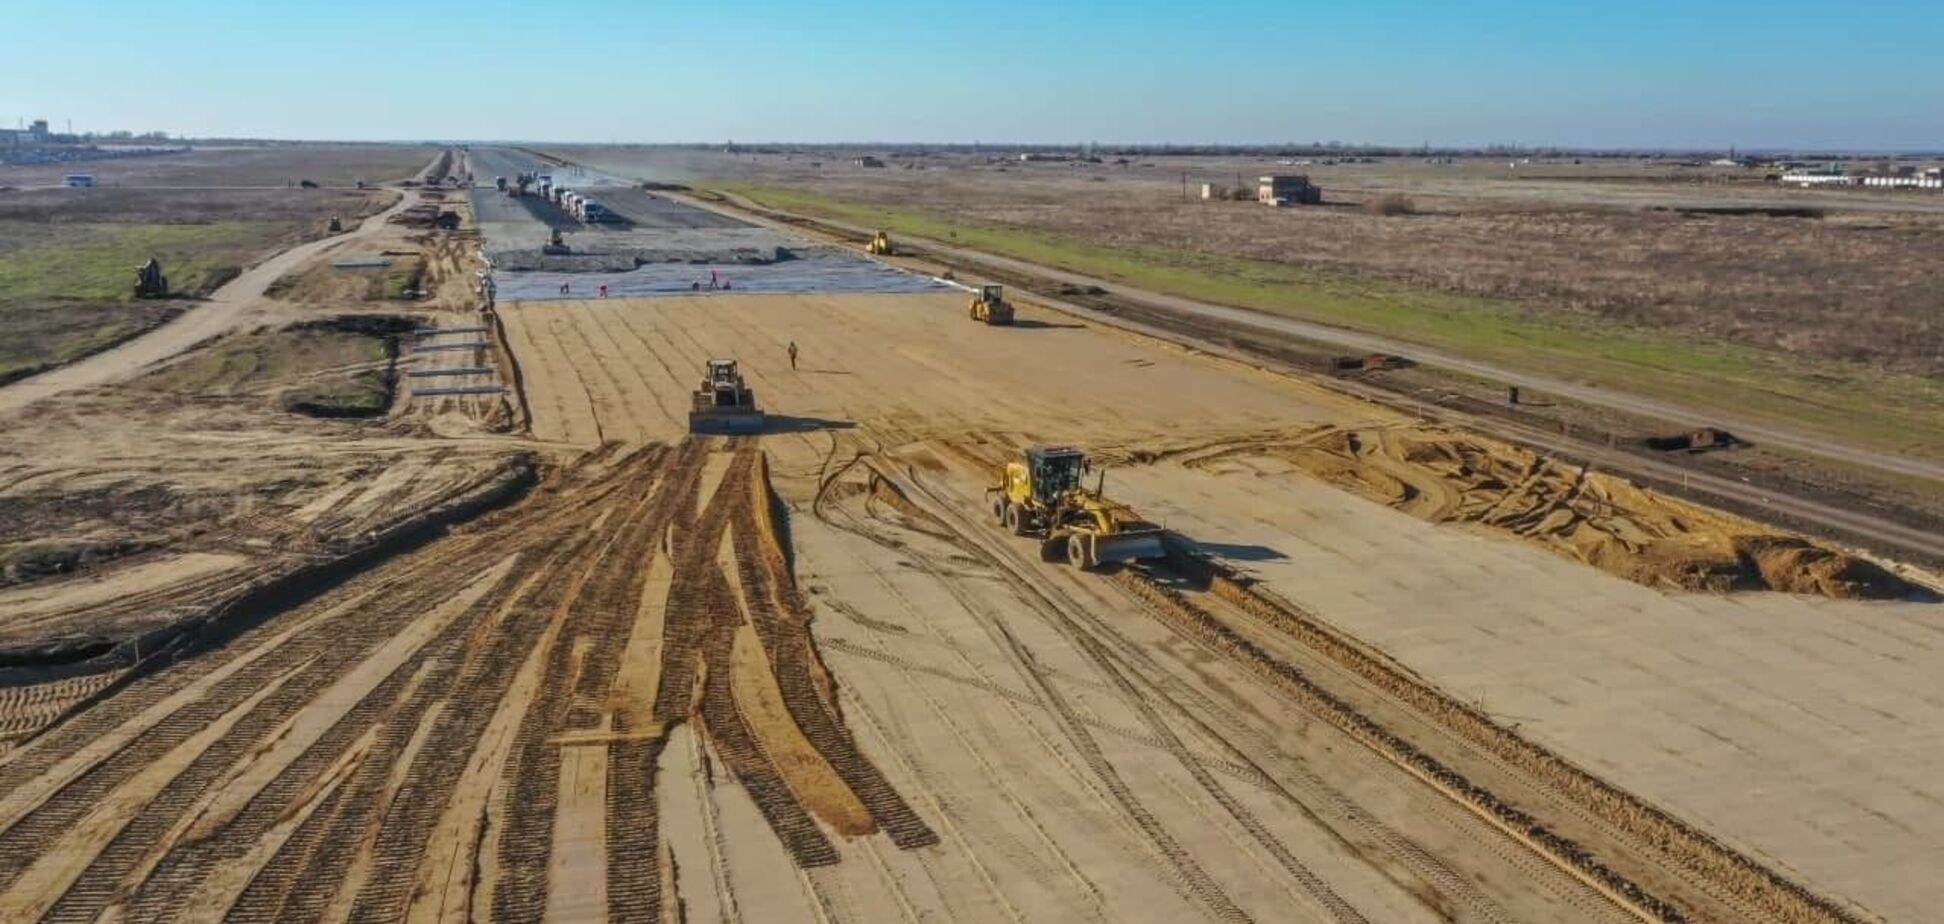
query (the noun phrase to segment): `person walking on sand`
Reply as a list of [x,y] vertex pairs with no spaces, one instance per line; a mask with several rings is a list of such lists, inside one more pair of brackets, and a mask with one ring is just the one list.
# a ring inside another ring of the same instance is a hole
[[796,371],[799,349],[793,340],[788,343],[787,350],[792,370]]
[[570,284],[566,282],[563,282],[560,287],[559,294],[564,297],[568,295],[570,290]]
[[598,286],[598,293],[600,298],[608,298],[608,287],[605,283]]

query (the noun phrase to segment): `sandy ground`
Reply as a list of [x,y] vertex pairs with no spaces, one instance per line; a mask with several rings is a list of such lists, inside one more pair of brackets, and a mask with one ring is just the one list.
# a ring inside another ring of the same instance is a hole
[[[0,744],[34,735],[98,688],[85,678],[110,681],[182,647],[184,628],[209,618],[241,593],[337,557],[429,509],[498,485],[522,447],[496,436],[516,418],[505,395],[419,396],[411,383],[461,377],[411,378],[408,372],[457,362],[485,370],[467,382],[494,382],[504,362],[476,312],[471,245],[454,235],[427,235],[375,220],[348,234],[268,260],[176,324],[53,375],[54,385],[29,380],[0,391],[15,411],[0,417],[0,547],[16,564],[0,583],[0,648],[9,652],[0,680],[15,705],[0,704]],[[425,253],[428,297],[409,304],[364,305],[327,285],[303,290],[311,299],[289,302],[261,294],[283,271],[330,282],[329,261],[347,250],[409,247]],[[286,410],[290,394],[330,394],[349,385],[367,389],[395,368],[399,384],[394,408],[362,421],[319,420]],[[479,354],[413,351],[418,341],[450,340],[452,335],[398,335],[401,356],[388,360],[384,340],[328,326],[346,319],[396,323],[404,311],[429,328],[467,330],[466,338],[489,343]],[[65,559],[68,565],[35,565],[53,577],[28,573],[20,561]],[[357,319],[367,307],[389,312],[393,317]]]
[[[1828,890],[1896,920],[1917,920],[1925,895],[1903,871],[1937,858],[1920,824],[1889,823],[1939,796],[1922,782],[1944,761],[1944,749],[1921,730],[1934,701],[1936,605],[1921,603],[1848,603],[1769,593],[1724,595],[1657,592],[1519,542],[1455,526],[1438,527],[1325,487],[1267,454],[1243,451],[1212,472],[1169,465],[1121,467],[1109,480],[1141,509],[1263,578],[1268,587],[1384,648],[1441,685],[1587,766]],[[681,433],[683,373],[705,355],[736,354],[780,429],[806,432],[768,440],[806,456],[840,444],[905,458],[943,444],[988,454],[1022,442],[1061,441],[1096,447],[1211,442],[1322,426],[1398,426],[1398,416],[1318,389],[1131,337],[1030,314],[1011,332],[969,325],[954,297],[716,297],[513,306],[504,315],[528,385],[536,436],[565,443],[674,440]],[[1898,757],[1864,786],[1842,756],[1861,741],[1893,742]],[[964,511],[977,509],[978,471],[954,467],[951,488]],[[806,527],[796,535],[811,583],[821,551]],[[1832,665],[1813,638],[1838,640],[1857,660]],[[1883,839],[1848,838],[1842,851],[1829,850],[1830,832],[1881,830]],[[791,373],[782,345],[799,342],[802,368]],[[1831,698],[1872,705],[1832,715]],[[1039,373],[1059,369],[1052,386]]]
[[[213,541],[65,590],[91,619],[126,601],[131,620],[156,611],[141,595],[234,573],[227,555],[302,554],[301,523],[352,529],[426,499],[471,465],[523,447],[547,459],[546,478],[524,499],[337,583],[203,655],[138,677],[44,731],[48,716],[105,691],[100,673],[5,691],[0,731],[22,728],[0,752],[0,920],[449,920],[1535,922],[1924,920],[1935,901],[1944,741],[1936,736],[1942,618],[1936,604],[1670,592],[1613,576],[1488,517],[1452,518],[1476,494],[1459,488],[1438,505],[1391,503],[1317,479],[1276,438],[1409,431],[1409,418],[1317,387],[1144,338],[1026,309],[1013,329],[972,324],[959,295],[712,295],[513,304],[480,316],[459,297],[426,319],[469,348],[407,359],[491,365],[519,396],[406,403],[386,422],[328,441],[221,406],[119,426],[104,452],[87,407],[126,399],[113,390],[69,394],[16,426],[41,451],[10,471],[15,481],[114,479],[160,455],[185,486],[255,472],[283,493]],[[1033,442],[1074,443],[1114,460],[1106,488],[1213,556],[1109,574],[1074,572],[992,524],[982,494],[993,465]],[[688,394],[710,356],[737,357],[772,425],[759,439],[688,438]],[[23,622],[65,624],[32,584],[14,597]]]

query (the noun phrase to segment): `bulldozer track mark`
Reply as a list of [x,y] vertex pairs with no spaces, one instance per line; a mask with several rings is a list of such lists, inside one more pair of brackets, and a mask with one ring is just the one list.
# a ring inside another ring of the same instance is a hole
[[654,784],[657,765],[667,742],[661,735],[651,740],[627,742],[609,746],[607,801],[606,850],[611,859],[607,867],[608,919],[617,924],[659,924],[666,916],[663,910],[675,902],[676,896],[666,890],[661,869],[645,868],[641,863],[613,862],[611,858],[661,856],[667,851],[659,832],[659,812]]
[[[907,672],[926,675],[971,688],[1027,706],[1044,708],[1045,704],[1032,695],[983,678],[961,675],[946,669],[924,665],[903,657],[838,638],[825,638],[820,641],[821,647],[851,656],[865,658],[898,667]],[[1275,790],[1276,784],[1262,770],[1239,762],[1208,757],[1195,757],[1196,762],[1204,767],[1266,790]],[[1108,722],[1097,717],[1087,717],[1082,720],[1088,725],[1118,738],[1162,750],[1168,747],[1160,736]],[[1062,682],[1075,683],[1074,679],[1048,671]]]
[[[495,918],[535,920],[545,911],[547,878],[558,797],[559,755],[549,741],[564,730],[585,664],[574,657],[581,635],[596,626],[605,626],[633,616],[632,608],[623,613],[614,595],[626,593],[626,582],[606,579],[610,573],[639,574],[635,569],[646,563],[645,550],[627,544],[644,542],[644,530],[638,520],[653,511],[655,479],[638,476],[622,502],[611,509],[623,512],[619,522],[610,517],[602,521],[604,535],[583,561],[576,562],[568,581],[543,584],[537,602],[555,631],[542,675],[548,679],[528,703],[502,776],[511,801],[521,808],[508,814],[499,841],[499,876],[492,899]],[[610,630],[597,640],[617,655],[626,642]],[[632,454],[648,470],[661,457],[658,448]],[[620,469],[647,474],[631,463]]]
[[[1046,695],[1054,681],[1005,628],[1003,621],[951,581],[938,582],[1005,652],[1016,672],[1042,692],[1027,697],[1050,713],[1061,726],[1065,737],[1087,766],[1079,768],[1022,713],[1012,697],[1002,697],[1017,719],[1017,727],[1029,732],[1052,759],[1079,784],[1122,820],[1142,845],[1155,854],[1165,867],[1181,861],[1192,862],[1177,845],[1171,853],[1172,838],[1160,830],[1161,843],[1156,840],[1158,826],[1142,807],[1137,812],[1129,807],[1134,799],[1110,764],[1104,768],[1115,776],[1111,779],[1101,776],[1105,759],[1089,736],[1085,743],[1075,740],[1088,720],[1068,707],[1063,698]],[[1170,869],[1188,901],[1200,901],[1222,920],[1249,920],[1196,866],[1192,869],[1201,876],[1199,884],[1177,865]],[[840,522],[828,510],[818,508],[818,516],[828,524],[884,546],[902,551],[896,541],[856,524]],[[952,650],[969,669],[991,684],[968,655],[953,644]],[[987,556],[996,569],[1005,566],[965,536],[959,544]],[[922,555],[911,563],[937,578],[938,574]],[[869,459],[852,459],[852,464],[863,463],[876,478],[884,476]],[[895,595],[895,587],[880,577],[880,582]],[[1065,855],[1046,838],[1056,855]],[[953,528],[934,517],[942,528]],[[1141,824],[1144,817],[1152,824]]]
[[[884,729],[881,720],[877,719],[870,708],[859,699],[853,703],[853,708],[863,727],[882,743],[881,751],[909,778],[922,784],[926,781],[925,775],[907,758],[898,752],[893,739]],[[986,889],[1005,912],[1007,919],[1017,924],[1022,924],[1024,919],[1019,910],[1005,895],[991,871],[979,858],[976,851],[967,848],[961,853],[972,867]],[[920,796],[931,803],[932,814],[947,831],[958,845],[968,845],[972,842],[958,827],[953,815],[939,800],[934,787],[920,784],[916,790]],[[927,863],[926,870],[936,881],[936,874]],[[941,884],[941,894],[945,891]]]
[[[971,602],[950,581],[940,581],[974,615],[1024,678],[1028,680],[1059,725],[1063,735],[1124,818],[1162,862],[1184,890],[1220,921],[1245,922],[1253,920],[1212,878],[1139,799],[1099,747],[1084,721],[1038,664],[1037,660],[1005,623]],[[1022,599],[1070,640],[1077,631],[1066,612],[1002,553],[993,551],[956,524],[933,515],[932,519],[954,532],[963,547],[978,552],[988,563],[1018,579]],[[875,475],[885,478],[893,477],[866,459]]]
[[[238,898],[233,917],[272,920],[319,911],[336,893],[317,884],[340,879],[330,873],[343,869],[350,859],[343,845],[370,842],[375,876],[381,879],[397,870],[398,813],[419,809],[424,766],[416,761],[400,765],[406,747],[421,731],[422,716],[442,702],[439,691],[467,672],[480,656],[468,650],[482,644],[481,622],[499,603],[489,595],[452,623],[440,637],[423,648],[418,665],[428,672],[406,701],[390,707],[386,702],[409,677],[403,668],[368,695],[288,769],[260,793],[214,838],[172,856],[138,895],[139,906],[164,914],[186,886],[199,880],[211,863],[230,861],[281,821],[286,808],[318,770],[335,758],[347,738],[375,728],[378,741],[328,803],[299,825]],[[424,730],[427,743],[419,752],[452,745],[450,724],[442,720]],[[450,714],[439,708],[441,720]]]
[[[1061,873],[1073,882],[1079,894],[1092,899],[1083,909],[1094,920],[1116,919],[1099,886],[1089,879],[1039,820],[1006,777],[985,756],[960,723],[915,675],[937,676],[1000,696],[1014,720],[1014,727],[1025,730],[1065,772],[1085,787],[1084,777],[1018,708],[1021,704],[1044,708],[1044,704],[1032,695],[1007,688],[986,676],[958,645],[945,636],[940,639],[973,676],[961,676],[945,670],[929,668],[882,650],[825,638],[821,644],[889,664],[903,671],[909,686],[980,768],[987,781],[1000,792],[1007,804],[1049,855],[1057,858]],[[931,801],[934,815],[949,828],[957,829],[938,795],[939,785],[930,781],[917,765],[888,749],[884,752],[895,758],[906,774],[927,784],[917,789]],[[884,592],[899,601],[907,611],[920,612],[876,566],[867,568]],[[862,526],[836,523],[830,510],[817,510],[818,518],[834,527],[864,536],[868,531]],[[1013,861],[1029,868],[1042,866],[1037,856],[1012,856]],[[1017,913],[993,884],[988,883],[995,896],[1016,919]],[[861,698],[853,697],[854,708],[867,719],[870,713]],[[961,606],[969,608],[975,604],[954,592]],[[880,725],[872,725],[880,740],[888,740]],[[976,863],[976,854],[968,850],[965,855]],[[962,832],[956,836],[961,843],[969,843]],[[922,558],[918,567],[930,570]],[[1103,729],[1121,733],[1101,723]],[[986,876],[983,864],[976,866]]]
[[737,563],[751,616],[789,711],[810,742],[865,805],[874,820],[901,849],[935,845],[937,837],[860,751],[844,726],[831,677],[810,641],[810,614],[785,560],[771,515],[773,501],[765,461],[757,457],[755,477],[748,479],[749,503],[738,510],[733,535],[737,548]]
[[[1,834],[29,856],[49,830],[58,830],[75,808],[97,802],[161,750],[185,738],[183,732],[206,723],[205,714],[260,686],[267,671],[296,670],[300,672],[243,720],[225,740],[206,748],[124,828],[60,901],[58,916],[90,916],[109,895],[138,884],[123,881],[125,874],[156,851],[165,851],[132,897],[137,914],[167,917],[214,860],[233,857],[277,822],[292,791],[299,791],[340,754],[343,744],[382,720],[386,732],[346,785],[334,788],[251,880],[232,910],[238,918],[277,918],[331,897],[290,894],[287,886],[316,862],[334,862],[314,849],[316,842],[345,843],[323,833],[371,809],[373,791],[389,788],[393,768],[386,760],[415,727],[421,696],[402,706],[387,699],[423,666],[447,662],[460,634],[470,630],[475,645],[492,636],[477,607],[406,661],[248,803],[241,814],[200,842],[180,846],[161,841],[194,800],[194,793],[233,765],[244,751],[395,632],[398,618],[433,607],[506,555],[485,535],[458,535],[437,550],[444,554],[415,553],[387,578],[340,589],[314,603],[323,613],[273,635],[262,626],[243,635],[232,649],[185,665],[183,671],[160,675],[76,719],[75,730],[109,731],[125,720],[139,723],[117,750],[95,758],[60,745],[84,741],[63,727],[38,743],[32,763],[43,766],[84,759],[73,776]],[[379,871],[394,868],[384,844],[400,830],[365,813],[364,828],[380,830]],[[167,696],[194,687],[198,672],[217,678],[194,700],[172,704]],[[546,511],[544,498],[533,518],[556,528],[573,521],[571,511]],[[166,710],[147,721],[141,717],[143,708]],[[447,734],[439,749],[464,743]],[[416,784],[409,776],[399,790],[411,792]],[[458,689],[479,690],[472,677]],[[431,803],[407,799],[404,808]],[[390,708],[391,718],[373,715]]]
[[[1298,759],[1288,757],[1208,699],[1208,695],[1155,668],[1136,674],[1156,690],[1158,701],[1167,704],[1180,718],[1207,731],[1207,737],[1228,751],[1243,772],[1231,774],[1277,793],[1299,808],[1353,852],[1361,851],[1340,829],[1348,826],[1382,849],[1440,895],[1465,907],[1470,913],[1464,920],[1480,920],[1500,924],[1511,924],[1511,920],[1499,906],[1417,844],[1370,815],[1339,790],[1318,777]],[[1530,851],[1501,837],[1489,837],[1469,825],[1454,825],[1513,867],[1533,873],[1533,880],[1544,885],[1553,877],[1536,875],[1545,864]],[[1276,756],[1283,765],[1277,775],[1267,772],[1245,753],[1238,741],[1255,741],[1260,752]],[[1131,643],[1121,639],[1123,655],[1140,663],[1148,658]],[[1202,644],[1170,621],[1164,623],[1179,636]],[[1179,696],[1194,700],[1200,708],[1192,711],[1180,704]],[[1204,765],[1223,770],[1232,765],[1203,758]],[[1222,722],[1225,728],[1219,732],[1207,727],[1210,720]],[[1446,809],[1443,799],[1428,802],[1438,812]],[[1332,818],[1324,818],[1317,805],[1330,811]],[[1291,791],[1292,787],[1304,791],[1306,799]]]
[[1124,570],[1115,577],[1154,612],[1181,625],[1219,649],[1324,720],[1506,832],[1645,921],[1686,922],[1686,914],[1617,873],[1572,842],[1558,836],[1532,817],[1509,805],[1361,713],[1287,663],[1276,658],[1239,635],[1176,590]]
[[1341,924],[1368,924],[1367,919],[1324,881],[1291,854],[1286,846],[1214,779],[1154,709],[1144,694],[1128,679],[1106,647],[1090,633],[1077,630],[1073,637],[1093,660],[1100,671],[1121,689],[1124,701],[1133,707],[1162,745],[1195,780],[1198,785],[1223,808],[1236,823],[1294,879],[1315,902]]
[[1256,589],[1216,565],[1203,565],[1211,569],[1211,590],[1249,615],[1262,620],[1295,637],[1392,698],[1433,719],[1440,731],[1477,750],[1490,762],[1561,797],[1578,816],[1675,861],[1668,868],[1705,893],[1758,919],[1798,924],[1861,924],[1852,914],[1662,810],[1618,788],[1497,723],[1484,714],[1342,637],[1337,631],[1294,604]]
[[[502,573],[453,615],[441,630],[399,658],[392,668],[283,766],[266,765],[267,776],[252,791],[241,788],[256,764],[266,761],[267,747],[250,756],[251,765],[240,764],[216,784],[224,790],[239,789],[248,798],[226,818],[212,813],[214,806],[203,805],[184,834],[188,842],[168,852],[143,879],[137,909],[162,914],[186,893],[195,889],[214,865],[230,862],[252,849],[272,829],[281,823],[290,805],[302,803],[302,792],[343,760],[340,756],[356,748],[362,754],[346,781],[345,799],[365,799],[374,787],[396,789],[397,757],[421,728],[428,683],[436,688],[444,682],[449,655],[474,618],[491,606],[491,594],[509,579],[511,556],[503,556]],[[341,834],[354,841],[377,832],[370,824]],[[158,842],[157,849],[170,847],[172,839]],[[354,667],[343,679],[351,678],[361,667]]]

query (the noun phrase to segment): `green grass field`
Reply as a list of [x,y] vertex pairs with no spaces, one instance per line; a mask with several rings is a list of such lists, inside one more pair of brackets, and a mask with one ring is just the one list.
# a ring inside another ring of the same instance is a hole
[[1944,458],[1944,382],[1852,365],[1806,359],[1749,347],[1572,316],[1539,317],[1512,304],[1318,275],[1294,266],[1211,254],[1112,247],[1028,229],[967,222],[951,217],[835,199],[795,189],[721,182],[714,186],[772,208],[943,241],[1160,292],[1405,339],[1455,355],[1723,412],[1912,455]]
[[[243,221],[226,221],[203,224],[113,223],[32,226],[37,239],[9,249],[0,265],[0,300],[15,302],[34,300],[114,300],[130,298],[134,268],[152,256],[161,261],[173,292],[188,296],[203,296],[240,272],[243,262],[266,238],[279,236],[290,229]],[[0,235],[17,238],[25,234],[0,228]]]
[[140,333],[179,310],[180,304],[136,301],[132,295],[135,267],[153,256],[161,261],[174,296],[203,297],[236,275],[268,245],[294,234],[296,227],[285,223],[219,221],[188,224],[117,222],[54,224],[0,221],[0,382],[70,361]]

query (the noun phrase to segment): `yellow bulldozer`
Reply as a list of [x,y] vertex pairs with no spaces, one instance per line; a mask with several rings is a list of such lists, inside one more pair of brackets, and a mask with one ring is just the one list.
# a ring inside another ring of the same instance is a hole
[[1011,325],[1015,319],[1012,305],[1005,300],[1002,285],[984,285],[973,295],[969,307],[969,316],[975,321],[997,326]]
[[986,492],[995,520],[1011,534],[1040,539],[1044,560],[1063,560],[1089,571],[1118,563],[1165,557],[1164,530],[1139,519],[1129,506],[1104,498],[1104,470],[1094,490],[1082,484],[1091,467],[1084,453],[1072,447],[1032,447],[1025,450],[1021,460],[1006,463],[999,475],[1000,483]]
[[867,253],[874,255],[882,255],[887,256],[896,254],[896,248],[886,231],[878,230],[867,245]]
[[755,402],[753,390],[746,385],[734,359],[709,359],[706,364],[704,376],[692,397],[692,406],[689,418],[690,432],[737,435],[762,433],[766,418]]

